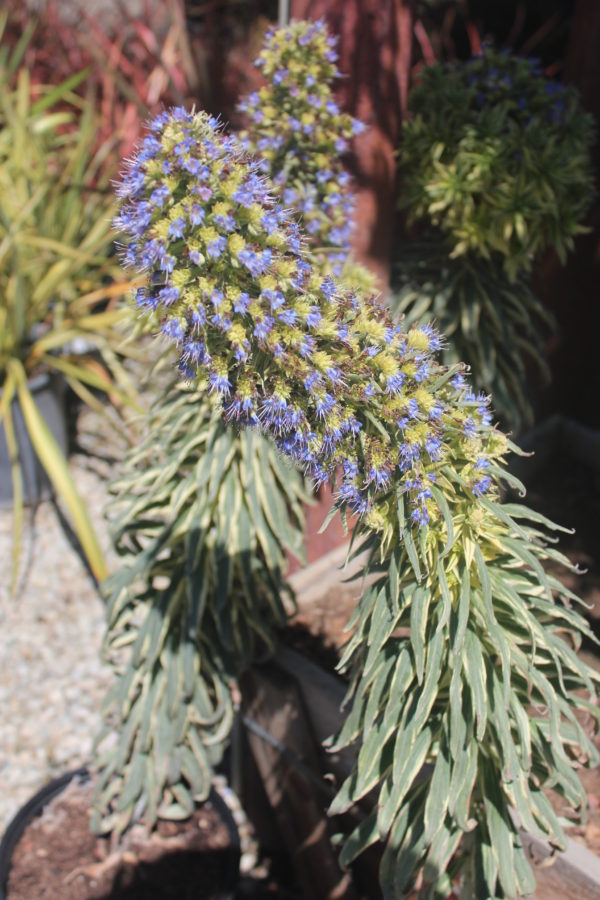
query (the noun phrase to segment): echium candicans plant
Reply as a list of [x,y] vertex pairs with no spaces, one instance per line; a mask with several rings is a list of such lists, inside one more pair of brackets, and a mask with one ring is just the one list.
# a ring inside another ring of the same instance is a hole
[[489,49],[468,61],[426,67],[410,98],[411,116],[404,125],[400,153],[403,203],[414,220],[426,219],[443,232],[454,257],[472,252],[485,258],[499,252],[509,277],[531,266],[532,261],[544,248],[553,247],[563,262],[575,236],[585,230],[581,224],[593,196],[590,151],[593,135],[593,118],[583,111],[576,89],[545,78],[536,61]]
[[284,579],[288,551],[302,558],[304,492],[301,477],[263,435],[249,431],[236,433],[223,422],[217,399],[179,383],[162,389],[144,422],[145,440],[127,454],[112,485],[113,500],[109,512],[113,543],[120,558],[119,567],[105,585],[108,625],[104,648],[116,675],[105,702],[105,724],[97,749],[94,830],[118,833],[140,816],[151,826],[158,818],[182,818],[192,813],[195,799],[208,796],[214,771],[228,743],[234,715],[233,687],[243,670],[273,650],[276,627],[286,622],[287,610],[282,598],[294,599]]
[[364,131],[364,124],[340,110],[331,88],[340,75],[337,66],[337,38],[329,34],[325,22],[295,21],[285,27],[267,31],[264,48],[255,63],[264,73],[266,84],[243,100],[238,108],[248,116],[248,129],[240,134],[243,147],[261,160],[261,170],[269,176],[282,203],[298,216],[318,262],[327,262],[334,274],[340,275],[349,253],[349,241],[352,225],[353,202],[350,177],[342,162],[350,150],[352,138]]
[[[283,577],[287,553],[302,554],[301,477],[287,465],[264,436],[226,429],[217,411],[218,398],[209,395],[191,396],[171,384],[158,390],[143,430],[151,436],[128,454],[112,486],[115,498],[110,510],[113,541],[121,560],[117,573],[107,582],[108,626],[105,645],[116,676],[105,703],[105,725],[99,742],[95,829],[119,831],[140,814],[151,825],[158,815],[179,816],[190,810],[193,797],[206,797],[214,768],[228,743],[233,707],[232,687],[247,666],[272,648],[274,628],[284,623],[286,612],[278,598],[290,590]],[[332,155],[328,177],[315,179],[315,167],[307,166],[297,173],[295,198],[315,195],[325,211],[314,210],[321,227],[309,229],[308,240],[314,252],[313,261],[328,270],[341,264],[347,254],[347,218],[351,210],[348,183],[337,157]],[[309,23],[270,36],[288,44],[307,34],[300,66],[313,65],[315,53],[335,54],[323,26]],[[344,279],[365,281],[356,265],[344,264]],[[328,178],[333,178],[343,199],[328,203],[333,187]],[[351,120],[338,114],[340,127],[350,131]],[[127,229],[132,223],[126,211],[117,223]],[[324,245],[335,249],[331,256],[323,252]],[[151,315],[146,330],[157,326]],[[346,140],[336,150],[346,152]]]
[[596,676],[577,656],[579,640],[590,628],[571,606],[578,599],[543,567],[546,560],[569,565],[547,536],[557,526],[520,504],[501,502],[500,485],[514,482],[503,464],[510,442],[492,426],[487,400],[472,395],[459,367],[447,368],[437,360],[441,339],[428,325],[404,331],[373,298],[343,290],[334,277],[323,277],[305,257],[300,229],[273,198],[273,189],[256,164],[205,114],[176,109],[154,120],[140,156],[131,164],[120,189],[129,236],[127,262],[146,273],[146,285],[138,291],[137,303],[162,319],[162,333],[175,344],[188,379],[198,378],[198,401],[205,390],[220,399],[226,423],[261,428],[285,454],[316,479],[335,483],[338,509],[358,512],[357,536],[365,539],[376,578],[358,603],[342,665],[350,679],[351,709],[334,746],[356,745],[357,765],[333,801],[332,812],[341,812],[374,790],[379,802],[343,845],[340,859],[347,864],[370,843],[385,842],[379,877],[386,897],[403,897],[421,873],[424,895],[442,894],[459,878],[463,897],[514,897],[534,891],[534,881],[517,826],[564,847],[563,825],[543,790],[550,785],[576,813],[583,813],[586,798],[575,768],[598,762],[585,720],[597,725]]
[[462,359],[471,365],[473,379],[478,389],[492,390],[496,408],[508,425],[516,429],[531,419],[531,407],[523,389],[527,360],[547,376],[544,342],[554,322],[531,289],[530,268],[542,251],[552,247],[564,261],[594,196],[590,153],[594,121],[583,110],[576,90],[545,78],[536,62],[489,49],[468,61],[426,67],[410,97],[410,116],[404,124],[400,149],[401,202],[418,228],[418,238],[405,240],[398,249],[394,309],[405,313],[409,321],[425,321],[434,317],[450,340],[443,361]]

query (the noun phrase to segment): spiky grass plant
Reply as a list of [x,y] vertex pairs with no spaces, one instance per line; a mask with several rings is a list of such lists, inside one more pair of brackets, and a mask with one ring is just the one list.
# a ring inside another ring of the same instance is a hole
[[158,817],[182,818],[192,813],[195,798],[207,798],[214,770],[227,745],[234,714],[232,688],[242,671],[273,649],[274,629],[286,621],[285,594],[293,602],[292,592],[284,580],[288,551],[302,558],[303,486],[300,476],[262,435],[250,432],[235,433],[226,427],[215,400],[191,388],[174,385],[162,392],[145,425],[149,437],[129,453],[112,487],[114,497],[110,512],[113,542],[122,560],[119,568],[104,586],[108,601],[107,653],[116,675],[105,704],[105,727],[98,744],[94,829],[119,832],[140,815],[151,826]]
[[300,230],[272,199],[273,189],[234,139],[224,137],[211,117],[176,109],[159,117],[122,183],[122,224],[128,235],[127,262],[146,272],[147,284],[138,294],[138,304],[162,319],[162,331],[176,346],[186,375],[220,399],[226,422],[260,427],[291,458],[318,479],[337,482],[337,508],[359,512],[358,536],[366,538],[377,582],[365,592],[354,615],[355,632],[341,665],[351,678],[351,711],[336,746],[356,745],[357,767],[342,787],[331,809],[343,811],[372,790],[379,792],[377,807],[344,844],[341,858],[346,863],[376,840],[386,843],[380,874],[385,897],[403,897],[421,874],[423,896],[443,893],[459,875],[463,897],[512,897],[533,892],[534,880],[519,834],[519,824],[560,847],[565,845],[564,830],[543,789],[553,787],[579,815],[586,807],[576,768],[597,763],[597,753],[580,717],[598,726],[594,673],[576,656],[581,634],[592,636],[586,622],[571,606],[578,599],[542,567],[546,560],[569,563],[552,545],[553,524],[524,506],[500,501],[501,483],[514,483],[503,463],[511,443],[492,426],[487,402],[472,395],[459,370],[438,363],[439,336],[428,326],[404,332],[372,298],[349,293],[314,270],[302,251]]
[[[44,419],[32,382],[40,376],[64,381],[85,404],[105,415],[136,405],[135,392],[125,364],[127,357],[137,355],[126,342],[128,313],[116,305],[118,298],[132,289],[124,280],[114,253],[114,233],[110,224],[116,208],[110,182],[116,174],[113,140],[97,144],[98,118],[91,98],[81,99],[72,92],[86,80],[84,71],[53,87],[32,85],[29,70],[20,63],[31,33],[26,30],[19,45],[10,51],[3,44],[0,49],[0,426],[12,476],[14,540],[12,590],[17,586],[25,504],[36,498],[35,484],[28,484],[26,460],[28,440],[68,514],[90,569],[99,581],[107,575],[106,563],[84,501],[74,483],[64,454]],[[112,427],[121,428],[120,415],[107,415]],[[0,39],[7,19],[0,13]],[[110,403],[100,404],[97,393],[101,391]]]

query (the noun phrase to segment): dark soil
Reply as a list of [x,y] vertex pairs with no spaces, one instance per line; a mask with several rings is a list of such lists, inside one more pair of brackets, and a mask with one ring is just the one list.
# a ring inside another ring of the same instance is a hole
[[150,836],[142,826],[134,826],[124,837],[120,846],[114,850],[107,838],[98,838],[89,832],[89,818],[93,788],[91,784],[74,781],[63,792],[46,806],[42,814],[28,825],[14,852],[7,887],[7,900],[110,900],[149,900],[217,898],[228,881],[228,868],[231,858],[229,831],[210,801],[198,809],[190,820],[183,822],[159,822],[157,829]]

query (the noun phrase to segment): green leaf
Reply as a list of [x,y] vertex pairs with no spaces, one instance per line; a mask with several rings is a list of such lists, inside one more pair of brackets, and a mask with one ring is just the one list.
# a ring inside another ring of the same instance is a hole
[[369,816],[365,817],[346,839],[339,857],[339,863],[344,869],[348,866],[366,849],[379,840],[379,834],[377,828],[377,813],[375,809]]
[[428,787],[424,818],[425,828],[425,842],[429,845],[443,825],[448,807],[451,770],[449,755],[444,738],[439,746],[432,777]]
[[95,577],[100,581],[106,577],[107,573],[105,562],[94,530],[85,506],[77,491],[69,472],[66,460],[41,415],[33,397],[27,386],[26,376],[22,365],[14,360],[11,367],[17,386],[19,402],[31,441],[39,458],[56,490],[65,502],[72,516],[75,531]]
[[410,640],[414,655],[418,682],[420,684],[422,683],[424,671],[425,651],[425,638],[431,594],[428,589],[419,587],[414,591],[410,608]]
[[451,644],[454,657],[458,659],[461,655],[466,633],[467,625],[469,618],[471,602],[470,593],[470,574],[468,565],[465,564],[461,572],[460,591],[457,615],[451,618]]
[[454,541],[454,529],[452,515],[448,504],[442,492],[438,487],[432,485],[431,489],[435,500],[442,513],[446,527],[447,534],[446,538],[446,542],[444,547],[440,554],[440,558],[445,557],[452,548]]
[[413,571],[418,582],[422,581],[422,577],[418,555],[410,528],[410,526],[407,526],[402,533],[403,544],[411,564]]
[[483,781],[483,798],[487,827],[490,838],[492,851],[497,867],[499,880],[504,890],[509,897],[515,897],[517,893],[517,885],[515,875],[515,857],[513,843],[515,830],[512,824],[506,801],[499,788],[499,782],[497,770],[486,757],[480,756],[480,765]]
[[477,721],[476,737],[478,741],[482,741],[485,734],[488,716],[486,686],[486,672],[482,647],[478,639],[472,631],[468,630],[466,633],[464,649],[464,663],[468,680],[468,684],[473,700]]

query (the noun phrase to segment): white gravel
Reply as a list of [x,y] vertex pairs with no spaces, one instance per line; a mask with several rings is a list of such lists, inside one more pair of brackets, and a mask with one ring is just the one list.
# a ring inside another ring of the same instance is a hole
[[[50,502],[44,502],[38,507],[33,526],[25,526],[21,560],[25,576],[19,593],[13,598],[9,593],[12,552],[12,510],[0,508],[0,720],[0,835],[17,810],[34,792],[51,778],[89,760],[91,743],[99,727],[101,702],[110,679],[110,672],[100,659],[100,649],[104,631],[104,609],[96,587],[69,541]],[[85,456],[73,456],[70,463],[72,474],[97,528],[104,550],[108,547],[107,531],[102,518],[102,509],[107,496],[106,479],[90,469],[90,462]]]

